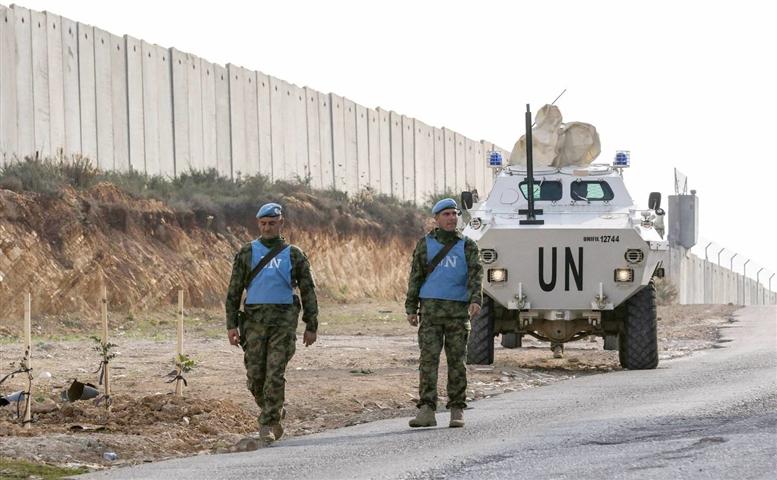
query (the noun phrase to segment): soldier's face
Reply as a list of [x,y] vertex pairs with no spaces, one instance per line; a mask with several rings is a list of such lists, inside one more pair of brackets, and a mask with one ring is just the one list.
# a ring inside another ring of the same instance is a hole
[[277,217],[263,217],[258,220],[259,231],[261,236],[265,238],[273,238],[279,236],[281,229],[283,225],[283,219],[282,215]]
[[438,213],[435,217],[436,222],[438,227],[446,231],[451,232],[455,230],[457,223],[457,211],[454,209],[447,209]]

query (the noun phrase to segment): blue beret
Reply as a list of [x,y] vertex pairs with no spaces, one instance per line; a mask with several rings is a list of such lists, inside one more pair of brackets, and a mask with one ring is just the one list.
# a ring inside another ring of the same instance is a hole
[[282,215],[282,208],[280,204],[274,203],[268,203],[263,205],[262,205],[258,212],[256,216],[257,218],[270,217],[276,217]]
[[437,202],[432,209],[432,214],[435,215],[446,209],[457,209],[457,204],[455,200],[451,198],[446,198]]

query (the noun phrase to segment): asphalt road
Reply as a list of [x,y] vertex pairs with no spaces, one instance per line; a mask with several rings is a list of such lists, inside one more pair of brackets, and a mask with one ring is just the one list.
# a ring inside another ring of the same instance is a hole
[[286,440],[255,452],[192,457],[91,474],[82,478],[139,479],[246,479],[250,478],[337,479],[353,478],[450,479],[528,478],[537,479],[633,478],[638,479],[777,479],[777,307],[748,307],[736,313],[736,321],[723,330],[717,348],[662,363],[656,371],[622,371],[580,378],[475,402],[467,412],[465,429],[447,429],[448,412],[438,412],[438,428],[409,430],[406,419],[382,421]]

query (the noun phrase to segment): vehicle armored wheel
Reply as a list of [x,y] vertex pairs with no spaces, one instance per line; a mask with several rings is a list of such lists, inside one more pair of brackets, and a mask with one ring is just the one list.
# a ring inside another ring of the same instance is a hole
[[657,323],[655,284],[651,282],[626,301],[625,314],[623,321],[622,329],[619,335],[619,355],[620,363],[623,368],[634,370],[655,369],[658,364]]
[[504,348],[511,349],[518,348],[522,346],[522,336],[517,333],[511,333],[502,333],[501,338],[501,344]]
[[495,316],[493,300],[484,294],[482,307],[478,315],[471,320],[471,330],[468,341],[467,348],[467,364],[478,365],[491,365],[494,361],[494,316]]

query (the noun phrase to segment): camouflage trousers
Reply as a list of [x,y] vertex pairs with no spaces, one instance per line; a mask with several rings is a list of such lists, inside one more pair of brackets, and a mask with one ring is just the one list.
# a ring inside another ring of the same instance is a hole
[[296,348],[296,325],[284,324],[268,325],[255,315],[246,321],[241,334],[244,351],[244,361],[247,377],[247,387],[254,397],[257,404],[261,410],[259,425],[272,425],[280,422],[281,414],[285,399],[285,371],[288,363],[294,355]]
[[466,391],[467,387],[466,366],[467,343],[471,327],[468,320],[459,318],[437,317],[422,316],[418,333],[420,352],[419,370],[420,374],[418,408],[425,404],[436,410],[438,395],[437,385],[438,381],[438,370],[441,352],[444,346],[448,369],[447,387],[448,401],[446,408],[466,408]]

